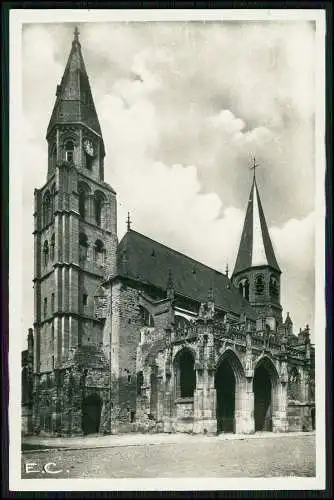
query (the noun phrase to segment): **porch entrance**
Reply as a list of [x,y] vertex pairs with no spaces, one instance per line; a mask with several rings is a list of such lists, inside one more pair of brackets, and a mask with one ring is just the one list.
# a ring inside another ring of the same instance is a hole
[[272,431],[272,384],[269,372],[264,365],[260,365],[255,371],[253,384],[254,398],[254,409],[255,431]]
[[217,429],[217,433],[228,432],[235,432],[235,403],[236,381],[234,372],[227,358],[220,363],[220,364],[216,372],[215,379],[215,383],[217,402],[216,407]]

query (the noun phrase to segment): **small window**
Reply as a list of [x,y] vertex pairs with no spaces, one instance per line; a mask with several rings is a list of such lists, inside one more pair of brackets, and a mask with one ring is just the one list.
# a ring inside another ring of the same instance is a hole
[[53,261],[55,257],[55,236],[53,233],[51,238],[50,253],[50,260]]
[[47,316],[47,298],[44,298],[44,318],[48,317]]
[[103,211],[105,199],[102,193],[98,192],[94,195],[94,209],[96,225],[101,226],[103,218]]
[[49,258],[49,247],[47,239],[44,243],[43,248],[43,258],[44,266],[47,266]]
[[65,145],[65,157],[67,162],[73,162],[74,158],[74,145],[73,141],[67,141]]
[[82,261],[86,260],[87,259],[88,245],[88,239],[85,233],[80,233],[79,236],[79,260]]
[[264,279],[262,275],[258,275],[255,280],[255,290],[257,294],[263,294],[265,286],[265,284]]
[[86,306],[87,306],[88,302],[88,296],[85,292],[83,295],[83,305]]
[[142,326],[154,327],[154,319],[147,309],[141,306],[139,306],[139,308],[141,323]]
[[52,293],[51,298],[51,312],[54,313],[55,303],[55,295],[56,294]]

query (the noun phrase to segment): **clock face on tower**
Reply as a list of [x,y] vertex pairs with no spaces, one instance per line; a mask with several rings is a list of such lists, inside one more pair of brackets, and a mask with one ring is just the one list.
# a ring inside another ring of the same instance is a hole
[[90,139],[85,139],[83,142],[83,146],[85,151],[89,156],[94,157],[95,153],[95,149],[93,143]]

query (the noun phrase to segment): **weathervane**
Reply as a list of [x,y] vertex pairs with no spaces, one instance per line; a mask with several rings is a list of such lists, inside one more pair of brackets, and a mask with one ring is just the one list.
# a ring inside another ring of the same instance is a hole
[[252,171],[253,169],[253,177],[255,180],[255,172],[256,168],[260,167],[258,166],[260,165],[256,163],[255,155],[254,157],[253,155],[252,158],[253,163],[251,167],[250,168]]
[[130,231],[131,227],[131,223],[132,221],[130,219],[130,212],[128,212],[127,221],[126,219],[127,227],[127,231]]

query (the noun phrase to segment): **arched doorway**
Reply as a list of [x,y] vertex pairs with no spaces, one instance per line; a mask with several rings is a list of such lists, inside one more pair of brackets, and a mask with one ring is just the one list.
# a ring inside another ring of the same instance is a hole
[[272,361],[267,357],[263,357],[257,364],[255,368],[253,381],[254,403],[254,415],[255,431],[273,431],[273,416],[278,409],[278,388],[279,378],[275,367]]
[[215,383],[217,402],[216,407],[217,429],[217,433],[226,432],[235,432],[235,404],[236,382],[235,374],[229,361],[226,357],[219,365],[215,377]]
[[102,403],[101,398],[96,394],[92,394],[84,399],[82,407],[82,428],[84,435],[98,433],[99,431],[101,415]]

